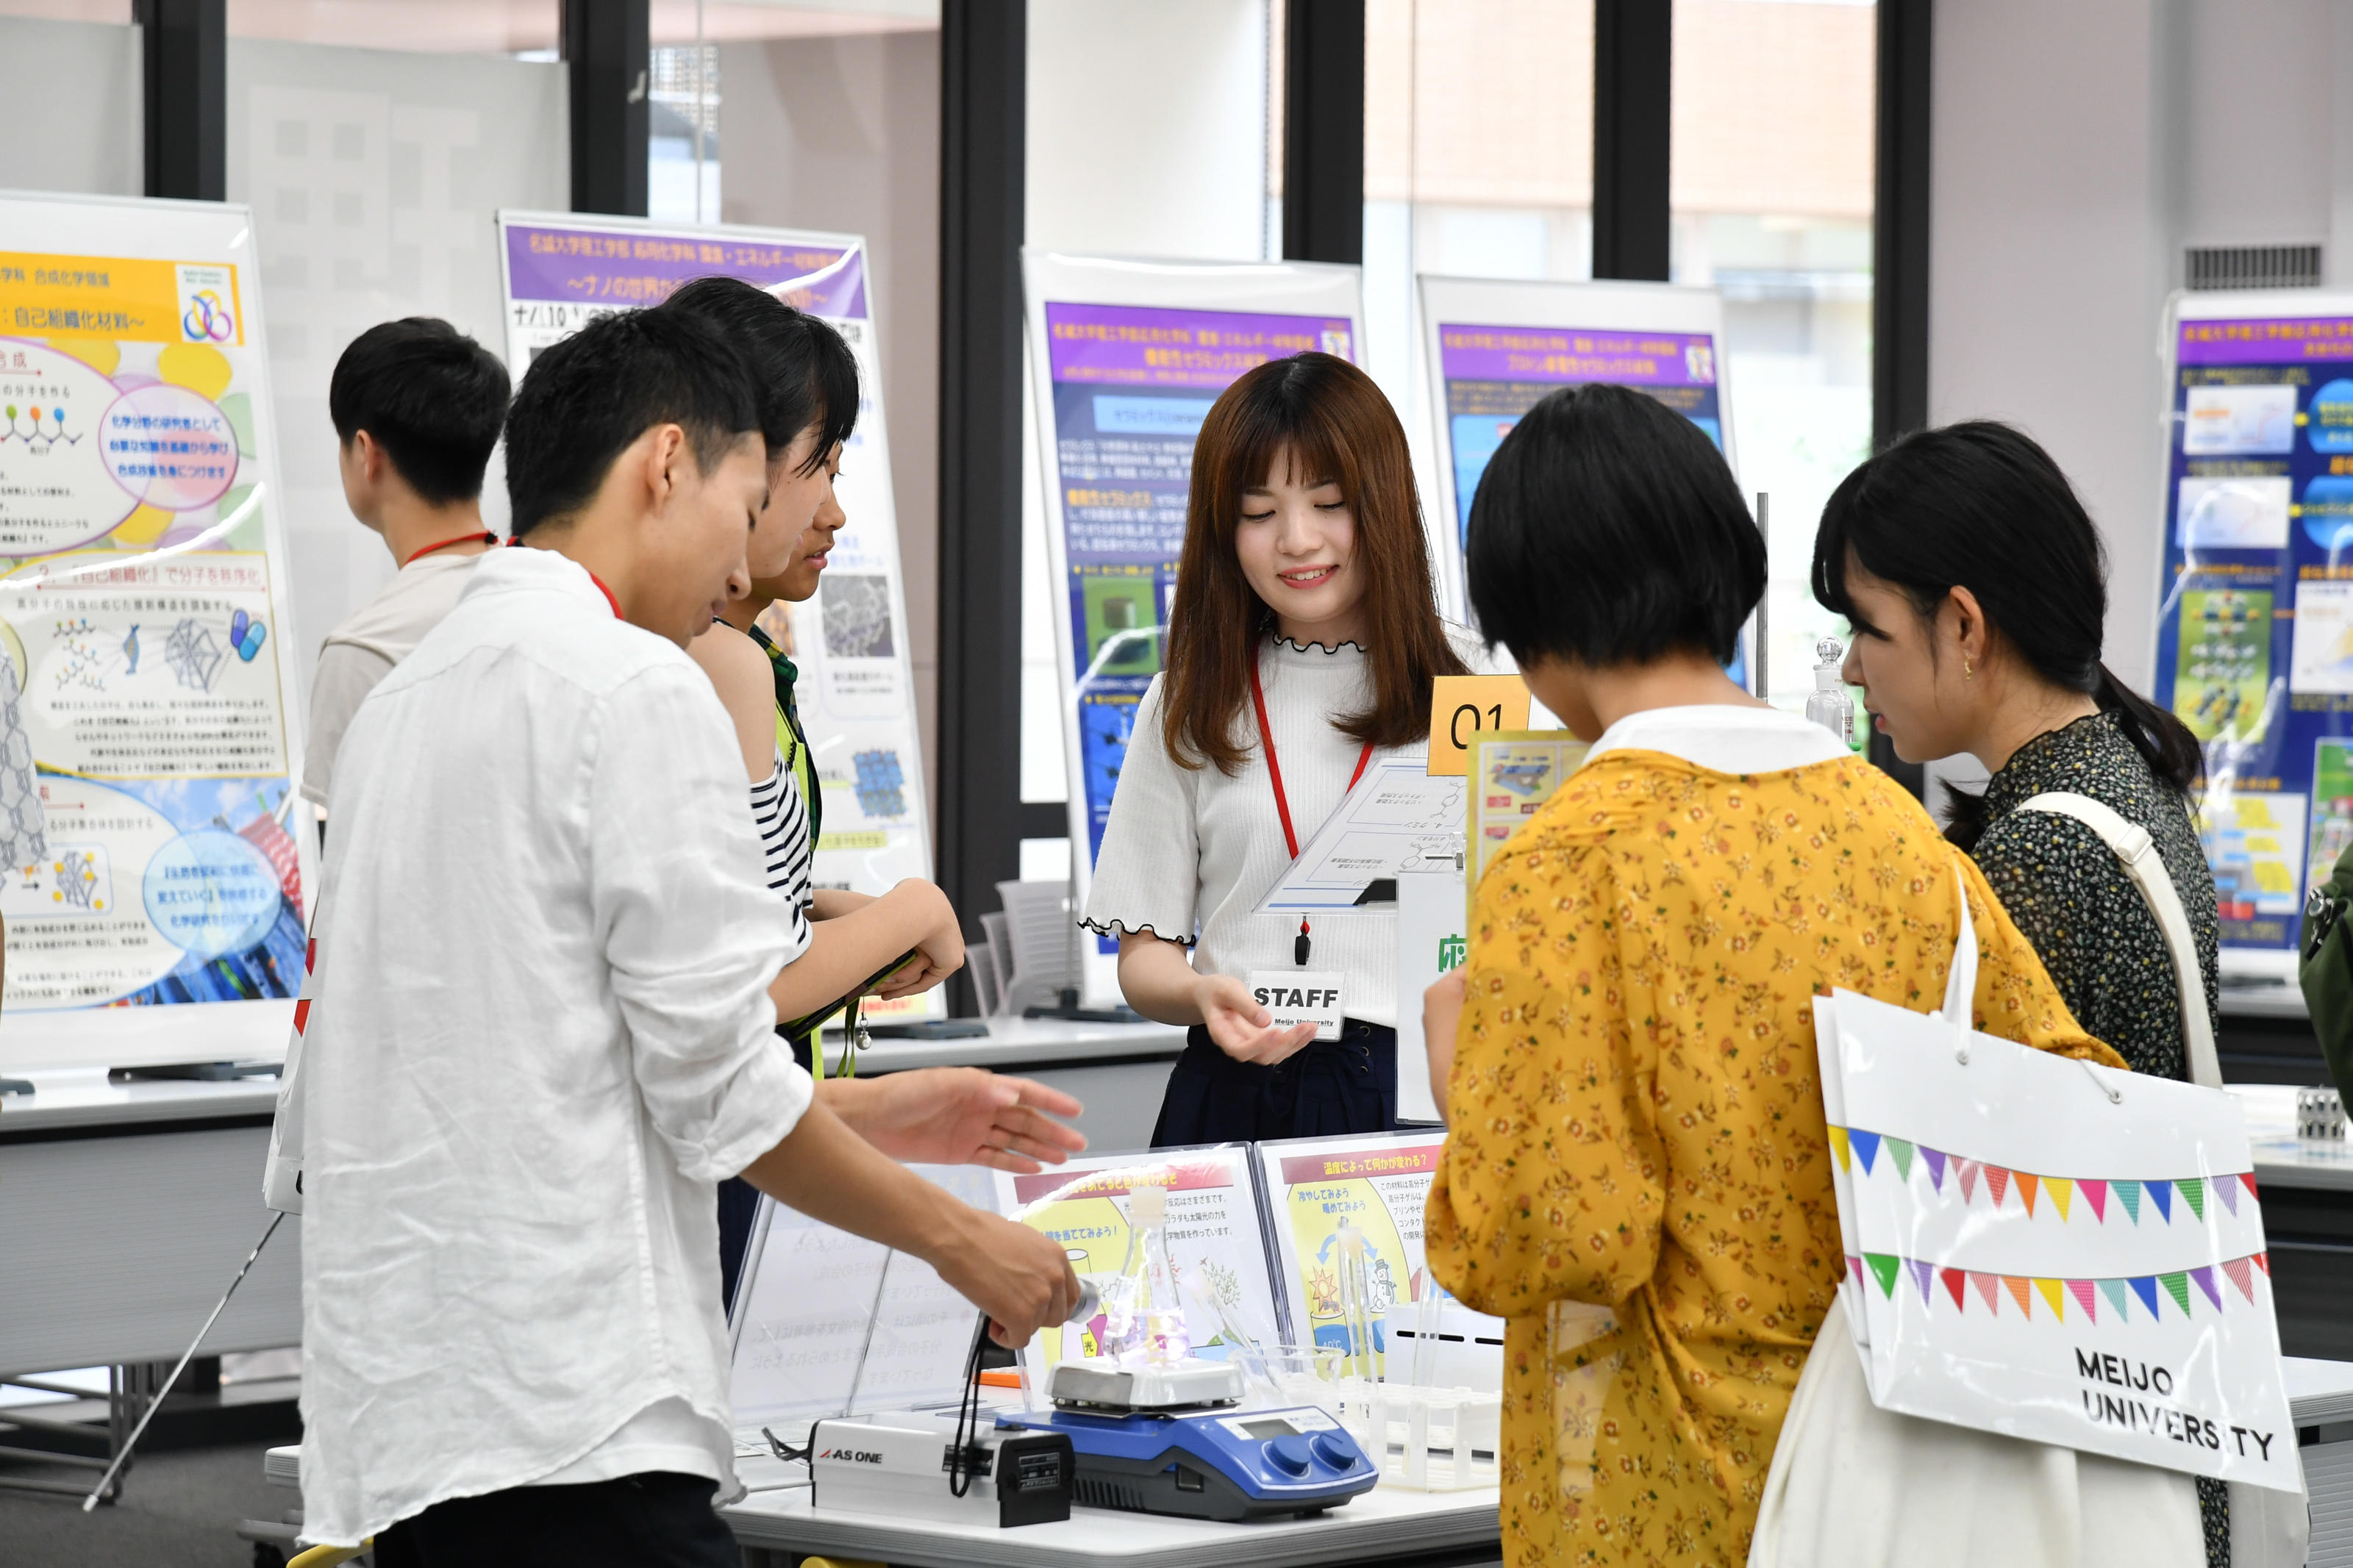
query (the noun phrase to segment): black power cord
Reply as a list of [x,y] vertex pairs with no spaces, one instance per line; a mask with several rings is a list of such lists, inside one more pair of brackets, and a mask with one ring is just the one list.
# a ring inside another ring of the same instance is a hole
[[982,1360],[990,1320],[984,1312],[979,1317],[964,1372],[964,1385],[958,1405],[957,1420],[948,1460],[951,1495],[960,1500],[967,1496],[974,1474],[986,1458],[985,1452],[976,1452],[979,1423]]

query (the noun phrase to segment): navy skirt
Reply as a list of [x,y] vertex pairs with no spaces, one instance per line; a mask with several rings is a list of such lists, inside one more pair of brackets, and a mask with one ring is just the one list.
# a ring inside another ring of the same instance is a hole
[[1392,1027],[1345,1018],[1340,1040],[1316,1041],[1273,1067],[1236,1061],[1218,1047],[1201,1025],[1189,1028],[1185,1048],[1172,1069],[1153,1137],[1154,1148],[1394,1131],[1396,1124],[1396,1034]]

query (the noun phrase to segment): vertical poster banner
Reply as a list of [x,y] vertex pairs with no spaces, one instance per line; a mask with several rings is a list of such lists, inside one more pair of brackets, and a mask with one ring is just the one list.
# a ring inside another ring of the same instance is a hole
[[[1723,303],[1715,290],[1660,284],[1510,282],[1420,276],[1418,279],[1429,400],[1437,426],[1439,493],[1430,521],[1443,538],[1439,552],[1442,589],[1458,618],[1470,621],[1461,568],[1472,500],[1487,463],[1521,416],[1548,394],[1565,385],[1608,382],[1638,389],[1694,421],[1736,469],[1723,349]],[[1744,633],[1742,651],[1728,672],[1745,686],[1756,687],[1749,671],[1751,637]]]
[[[741,279],[827,321],[841,333],[858,358],[862,391],[859,423],[845,450],[835,490],[849,521],[838,537],[813,601],[772,605],[760,622],[800,669],[797,696],[817,765],[824,812],[814,868],[817,886],[879,895],[902,879],[931,876],[930,831],[920,750],[871,276],[861,237],[732,226],[665,226],[626,218],[501,211],[499,219],[510,365],[520,382],[534,355],[603,313],[659,303],[691,279],[718,275]],[[869,1020],[944,1016],[945,993],[937,989],[917,996],[864,1005]]]
[[2167,319],[2168,447],[2156,656],[2156,700],[2189,725],[2204,750],[2204,775],[2197,794],[2199,829],[2216,880],[2226,977],[2293,979],[2304,894],[2353,839],[2353,295],[2275,291],[2177,296]]
[[289,637],[281,490],[249,211],[233,205],[9,195],[0,198],[0,910],[7,928],[3,1068],[110,1067],[280,1056],[303,973],[305,889],[316,884],[307,833],[290,830],[300,723],[280,658]]
[[[1304,263],[1214,265],[1115,260],[1025,251],[1030,366],[1037,409],[1064,730],[1075,902],[1082,908],[1138,706],[1161,665],[1160,643],[1185,531],[1194,437],[1224,388],[1256,365],[1311,350],[1361,361],[1361,279],[1357,268]],[[1093,1006],[1118,1003],[1114,939],[1097,935],[1082,944],[1082,996]]]

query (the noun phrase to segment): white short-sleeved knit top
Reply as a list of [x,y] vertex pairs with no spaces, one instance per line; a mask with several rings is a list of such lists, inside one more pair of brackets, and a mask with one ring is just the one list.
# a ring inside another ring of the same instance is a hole
[[[1155,677],[1139,709],[1087,898],[1082,924],[1102,934],[1145,931],[1192,945],[1195,970],[1245,979],[1252,969],[1293,969],[1298,918],[1251,913],[1292,860],[1248,702],[1238,718],[1238,735],[1249,742],[1242,764],[1231,778],[1208,764],[1193,771],[1178,766],[1166,752],[1162,729],[1163,680]],[[1303,847],[1344,798],[1362,746],[1334,726],[1335,717],[1364,710],[1373,696],[1362,649],[1352,642],[1333,649],[1270,637],[1260,651],[1260,673],[1292,819]],[[1353,1019],[1395,1026],[1397,932],[1394,907],[1314,917],[1311,968],[1343,973],[1343,1010]],[[1483,651],[1475,634],[1450,624],[1446,633],[1456,652],[1474,671],[1511,668]],[[1425,742],[1377,751],[1375,759],[1424,756]]]

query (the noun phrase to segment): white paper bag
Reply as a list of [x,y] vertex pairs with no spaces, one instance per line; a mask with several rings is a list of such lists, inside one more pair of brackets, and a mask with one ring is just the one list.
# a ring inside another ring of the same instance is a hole
[[2226,1092],[2092,1066],[1972,1031],[1966,1025],[1978,965],[1974,934],[1967,916],[1943,1012],[1925,1016],[1841,990],[1816,1002],[1818,1040],[1848,1272],[1841,1286],[1873,1402],[1883,1409],[2280,1491],[2301,1491],[2301,1464],[2282,1374],[2263,1233],[2249,1149],[2237,1105]]

